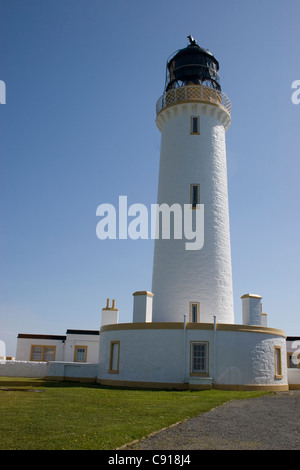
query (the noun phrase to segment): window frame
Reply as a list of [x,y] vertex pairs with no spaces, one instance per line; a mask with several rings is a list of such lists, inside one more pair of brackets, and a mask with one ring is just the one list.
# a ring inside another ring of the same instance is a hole
[[[87,362],[87,358],[88,346],[84,345],[75,345],[74,350],[74,355],[73,362],[79,363],[83,363]],[[79,349],[84,349],[84,360],[78,360],[77,357],[77,353]]]
[[[189,375],[195,377],[205,377],[209,376],[209,342],[207,341],[201,341],[194,340],[190,341],[190,371]],[[202,370],[198,370],[194,369],[194,346],[197,346],[195,345],[200,345],[205,347],[205,355],[204,359],[205,363],[205,368]]]
[[280,379],[283,377],[282,372],[282,359],[281,346],[274,345],[274,362],[275,374],[274,374],[276,379]]
[[[198,183],[191,183],[190,186],[190,205],[192,210],[194,210],[199,209],[200,203],[200,184]],[[194,187],[197,187],[197,201],[195,204],[194,199]]]
[[[297,361],[299,362],[295,363],[293,362],[293,358],[295,354],[295,352],[289,352],[291,351],[287,352],[287,368],[296,369],[296,368],[300,368],[300,354],[297,354]],[[292,367],[291,365],[292,363]]]
[[[189,303],[189,322],[192,323],[200,323],[200,302],[199,302],[194,301]],[[195,322],[193,319],[193,306],[196,305],[197,309],[197,319]]]
[[[198,115],[192,115],[190,121],[190,134],[193,135],[200,135],[200,116]],[[194,125],[194,124],[196,121],[196,131]]]
[[[56,345],[45,345],[35,344],[31,344],[30,355],[30,361],[35,362],[46,362],[55,361],[56,353]],[[45,359],[45,349],[47,348],[51,348],[49,349],[53,350],[53,359]],[[42,349],[41,354],[41,359],[35,359],[33,358],[34,354],[34,348],[40,348]]]
[[[108,373],[113,374],[118,374],[119,372],[120,351],[120,341],[116,341],[114,340],[110,342],[110,346],[109,363],[109,368]],[[115,346],[117,346],[117,358],[114,358],[114,353],[115,355],[114,349],[115,351]],[[114,359],[118,360],[117,361],[116,368],[113,368],[114,364]]]

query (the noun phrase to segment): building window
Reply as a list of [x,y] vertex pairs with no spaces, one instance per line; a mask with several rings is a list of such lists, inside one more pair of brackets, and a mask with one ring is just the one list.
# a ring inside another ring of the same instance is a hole
[[300,368],[300,355],[297,355],[297,357],[294,353],[288,352],[287,355],[287,367],[290,368]]
[[190,133],[196,135],[194,134],[199,135],[200,133],[200,120],[199,116],[191,116],[191,126]]
[[87,360],[87,346],[75,346],[74,355],[74,362],[86,362]]
[[44,349],[44,361],[53,361],[55,358],[55,347],[49,346],[45,346]]
[[119,373],[119,368],[120,348],[120,341],[111,341],[110,346],[109,368],[108,372],[111,373],[115,373],[115,374]]
[[190,202],[192,209],[196,209],[197,207],[200,203],[200,185],[198,184],[191,184],[190,187]]
[[279,378],[278,379],[282,378],[282,371],[281,352],[281,347],[279,346],[275,346],[274,348],[275,366],[275,378]]
[[51,361],[55,360],[55,356],[56,348],[55,346],[32,345],[31,344],[31,349],[30,360],[33,361],[43,361],[43,362],[47,361]]
[[200,306],[199,302],[190,302],[189,315],[189,322],[192,323],[198,323],[200,320]]
[[194,342],[192,341],[190,345],[190,375],[208,375],[208,342]]

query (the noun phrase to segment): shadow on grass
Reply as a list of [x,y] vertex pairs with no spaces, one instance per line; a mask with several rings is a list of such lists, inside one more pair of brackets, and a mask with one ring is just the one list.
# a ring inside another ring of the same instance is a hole
[[42,378],[19,378],[0,377],[0,391],[11,389],[11,391],[25,391],[29,388],[32,390],[47,388],[83,388],[87,389],[110,390],[118,390],[144,392],[160,392],[164,391],[169,392],[182,392],[192,394],[193,392],[197,392],[197,394],[202,391],[169,389],[165,388],[152,388],[130,387],[122,387],[103,385],[94,382],[90,383],[75,381],[46,380]]
[[168,392],[171,396],[175,391],[177,396],[184,396],[204,398],[207,394],[212,397],[217,396],[226,395],[226,400],[231,399],[254,398],[264,395],[273,393],[274,392],[262,391],[228,391],[212,389],[210,390],[189,390],[187,389],[181,390],[165,388],[152,388],[130,387],[121,387],[104,385],[94,382],[89,383],[77,381],[49,380],[41,378],[0,377],[0,391],[9,391],[13,392],[24,391],[41,391],[45,392],[51,389],[74,389],[78,388],[85,389],[108,390],[116,391],[126,391],[146,394],[150,394],[154,392],[158,394],[164,392]]

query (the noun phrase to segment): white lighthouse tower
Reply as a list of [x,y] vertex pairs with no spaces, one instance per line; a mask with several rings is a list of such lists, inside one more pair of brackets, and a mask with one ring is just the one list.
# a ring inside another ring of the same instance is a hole
[[[284,391],[288,389],[286,360],[284,362],[286,337],[284,331],[266,327],[261,305],[261,295],[243,294],[243,324],[239,325],[234,323],[225,139],[225,134],[230,124],[230,101],[221,90],[218,75],[219,64],[210,52],[200,47],[190,36],[190,44],[175,53],[168,62],[165,90],[157,104],[157,125],[161,132],[161,149],[157,206],[162,220],[157,224],[154,257],[152,291],[135,291],[134,295],[132,323],[118,323],[118,318],[107,314],[100,330],[97,382],[103,385],[150,388],[178,389],[271,390]],[[170,213],[174,216],[174,223],[167,224]]]
[[167,75],[164,93],[158,101],[156,123],[161,133],[161,148],[157,205],[167,204],[170,209],[180,206],[182,210],[182,221],[193,220],[194,240],[187,240],[185,233],[186,226],[182,227],[182,237],[171,231],[170,239],[163,239],[161,235],[155,241],[152,287],[153,299],[153,322],[182,322],[185,314],[188,322],[205,323],[213,322],[215,316],[218,323],[234,323],[230,237],[228,201],[225,133],[230,125],[230,101],[221,90],[218,74],[219,64],[212,54],[199,46],[193,38],[189,35],[189,45],[175,53],[167,63]]

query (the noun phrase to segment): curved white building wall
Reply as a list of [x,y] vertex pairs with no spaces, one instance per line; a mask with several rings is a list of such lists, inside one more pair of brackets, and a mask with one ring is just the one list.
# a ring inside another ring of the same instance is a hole
[[[155,241],[152,289],[153,295],[153,321],[182,322],[184,314],[189,314],[189,302],[200,302],[200,322],[213,322],[213,316],[217,315],[219,323],[234,323],[229,219],[225,138],[225,129],[218,117],[218,108],[213,105],[197,103],[185,103],[172,106],[161,111],[158,117],[161,134],[161,150],[158,193],[158,204],[166,203],[170,206],[175,203],[179,203],[183,211],[184,204],[190,204],[190,192],[191,184],[200,184],[200,204],[204,204],[204,247],[198,250],[186,250],[186,238],[165,240],[160,238]],[[199,116],[200,135],[191,135],[191,116]],[[194,213],[199,209],[189,209]]]
[[[176,323],[165,325],[161,324],[122,324],[112,327],[107,326],[100,331],[100,348],[97,381],[103,384],[133,386],[167,386],[171,388],[206,387],[237,389],[266,388],[287,390],[286,346],[284,334],[272,329],[254,327],[248,328],[242,325],[218,325],[216,330],[209,324],[198,325],[190,324],[185,330],[183,324]],[[191,373],[191,344],[195,342],[201,342],[207,344],[207,369],[206,373],[198,377]],[[281,374],[276,376],[275,361],[275,349],[279,349],[281,356]],[[116,366],[111,367],[112,344],[117,344],[117,351]]]
[[[144,328],[135,330],[109,331],[100,336],[100,350],[99,359],[98,378],[110,380],[141,382],[176,383],[181,382],[183,371],[183,339],[181,330],[161,330],[151,329],[149,330]],[[120,357],[118,373],[109,372],[110,354],[110,347],[111,341],[120,341]]]
[[[286,349],[286,341],[284,336],[279,336],[275,334],[270,334],[241,331],[217,331],[217,351],[215,377],[215,384],[228,385],[238,384],[249,385],[274,385],[287,384]],[[275,347],[280,348],[281,360],[281,372],[282,377],[276,377],[275,362]]]

